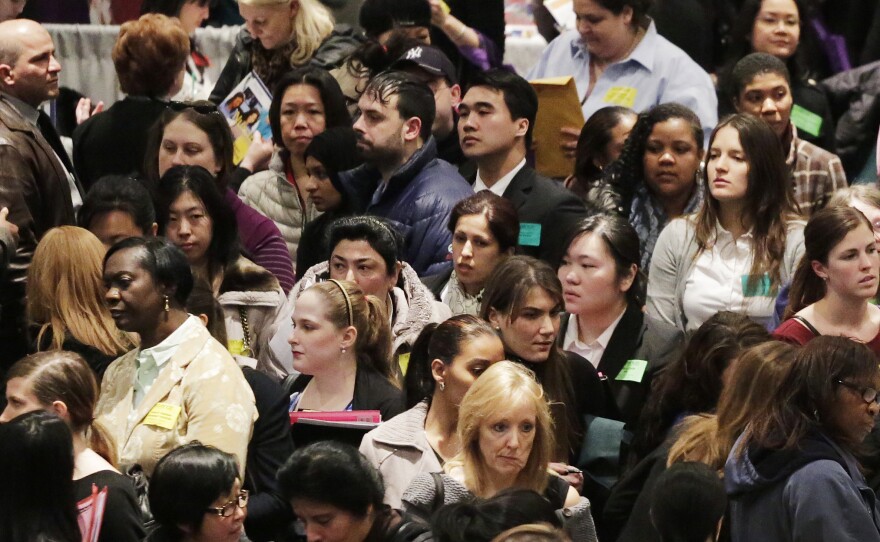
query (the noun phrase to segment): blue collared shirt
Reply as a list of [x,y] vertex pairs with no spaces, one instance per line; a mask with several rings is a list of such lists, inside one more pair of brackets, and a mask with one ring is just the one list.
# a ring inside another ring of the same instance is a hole
[[561,34],[547,46],[538,62],[527,75],[528,80],[569,75],[574,77],[586,120],[600,108],[613,105],[622,105],[641,112],[661,103],[674,102],[684,105],[694,111],[700,118],[706,140],[717,123],[717,98],[714,86],[708,74],[682,50],[658,34],[653,20],[640,43],[627,58],[607,67],[598,80],[589,98],[583,101],[590,84],[589,53],[578,32],[573,30]]

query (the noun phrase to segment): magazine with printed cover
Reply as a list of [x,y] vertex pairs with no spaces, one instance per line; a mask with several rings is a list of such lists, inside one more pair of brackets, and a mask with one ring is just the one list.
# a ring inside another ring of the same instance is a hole
[[226,117],[232,131],[234,143],[233,161],[237,166],[245,156],[250,145],[255,132],[259,132],[264,140],[272,137],[268,114],[272,99],[271,94],[257,74],[252,71],[237,85],[219,106],[221,113]]

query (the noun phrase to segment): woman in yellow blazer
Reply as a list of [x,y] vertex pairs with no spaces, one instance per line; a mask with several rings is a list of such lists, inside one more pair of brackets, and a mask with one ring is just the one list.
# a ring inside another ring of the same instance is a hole
[[103,270],[107,304],[119,329],[139,334],[142,346],[115,360],[106,371],[95,415],[115,438],[118,449],[118,463],[124,467],[138,463],[149,477],[159,459],[176,447],[195,440],[235,455],[242,468],[246,463],[246,451],[257,416],[253,394],[236,363],[223,345],[214,340],[197,317],[185,313],[184,306],[193,284],[190,267],[182,251],[164,239],[129,238],[113,245],[105,257]]

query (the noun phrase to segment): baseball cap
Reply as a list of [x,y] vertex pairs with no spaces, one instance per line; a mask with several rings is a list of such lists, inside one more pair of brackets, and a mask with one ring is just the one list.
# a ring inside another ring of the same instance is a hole
[[391,69],[399,69],[414,66],[421,69],[435,77],[443,76],[452,84],[457,83],[456,70],[450,59],[439,49],[433,46],[421,44],[412,47],[405,51],[398,60],[393,63]]

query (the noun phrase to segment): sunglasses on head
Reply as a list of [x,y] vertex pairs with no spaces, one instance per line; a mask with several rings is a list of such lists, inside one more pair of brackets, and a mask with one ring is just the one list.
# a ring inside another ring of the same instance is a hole
[[168,101],[165,106],[174,111],[180,112],[191,109],[201,114],[220,113],[216,105],[212,104],[205,104],[188,102]]

